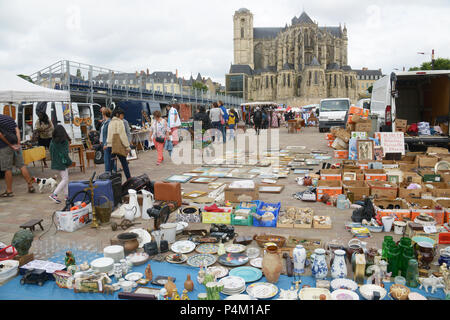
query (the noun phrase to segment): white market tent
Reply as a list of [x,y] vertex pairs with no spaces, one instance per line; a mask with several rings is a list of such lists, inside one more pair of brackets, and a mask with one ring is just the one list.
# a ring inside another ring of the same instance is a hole
[[68,91],[50,89],[29,82],[14,74],[1,72],[0,77],[0,102],[9,103],[32,102],[49,101],[59,101],[66,102],[70,101],[70,92]]

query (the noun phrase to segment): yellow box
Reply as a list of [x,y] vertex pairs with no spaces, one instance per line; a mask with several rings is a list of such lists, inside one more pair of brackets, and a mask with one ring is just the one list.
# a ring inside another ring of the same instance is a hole
[[231,224],[231,210],[228,212],[202,212],[202,223],[207,224]]

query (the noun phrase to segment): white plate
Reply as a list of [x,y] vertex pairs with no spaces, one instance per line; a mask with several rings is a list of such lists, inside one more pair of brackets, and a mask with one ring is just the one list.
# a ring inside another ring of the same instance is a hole
[[171,251],[176,252],[174,253],[186,254],[191,252],[194,251],[194,250],[196,246],[194,242],[187,240],[181,240],[183,241],[178,241],[172,244],[171,249]]
[[97,271],[107,273],[113,269],[114,261],[114,259],[106,257],[102,257],[104,258],[99,258],[94,260],[90,263],[91,267]]
[[241,253],[245,251],[246,250],[246,246],[245,245],[237,244],[232,244],[225,246],[225,249],[227,253]]
[[256,283],[252,284],[247,287],[247,293],[251,296],[258,299],[269,299],[274,297],[278,292],[278,287],[275,285],[271,283],[263,282],[259,282],[261,283]]
[[358,289],[358,284],[354,281],[350,279],[346,279],[340,278],[339,279],[335,279],[331,281],[330,285],[332,290],[344,289],[348,290],[355,291]]
[[251,259],[249,263],[250,263],[250,265],[257,268],[262,269],[262,262],[263,258],[259,257],[257,258]]
[[224,285],[224,289],[223,290],[228,292],[233,291],[238,291],[245,287],[245,281],[243,278],[234,276],[228,276],[224,278],[222,278],[219,282],[219,283]]
[[244,294],[234,294],[236,295],[232,295],[224,299],[225,300],[254,300],[256,299],[251,299],[253,298],[248,295]]
[[177,222],[176,233],[178,234],[182,232],[188,225],[188,223],[186,222]]
[[249,258],[249,259],[253,259],[259,257],[260,253],[260,249],[255,247],[251,247],[246,250],[246,253]]
[[244,287],[238,290],[234,291],[226,291],[224,290],[220,293],[222,293],[229,296],[238,295],[242,293],[246,290],[245,285]]
[[224,277],[228,275],[229,271],[226,267],[220,266],[211,266],[213,267],[208,267],[208,272],[215,274],[216,274],[216,278],[219,279]]
[[144,229],[133,229],[128,232],[132,233],[136,233],[138,236],[137,241],[138,239],[139,244],[139,248],[143,248],[143,246],[147,243],[151,242],[151,238],[152,240],[150,233]]
[[130,273],[125,276],[125,280],[129,281],[133,281],[135,282],[139,280],[143,277],[143,274],[139,272],[132,272],[134,273]]
[[135,266],[141,265],[148,261],[149,257],[149,256],[147,253],[143,252],[141,253],[134,253],[127,256],[127,260],[128,258],[132,263]]
[[332,300],[360,300],[359,296],[356,292],[349,290],[341,289],[339,289],[332,292],[331,295]]

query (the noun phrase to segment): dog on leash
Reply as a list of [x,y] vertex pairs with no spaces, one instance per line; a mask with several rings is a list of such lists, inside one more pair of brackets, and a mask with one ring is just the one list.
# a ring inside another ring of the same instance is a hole
[[34,177],[33,179],[35,183],[37,183],[39,188],[39,192],[42,193],[44,189],[45,188],[49,188],[52,193],[56,188],[57,184],[58,184],[56,180],[57,178],[56,174],[54,177],[45,179],[38,178]]

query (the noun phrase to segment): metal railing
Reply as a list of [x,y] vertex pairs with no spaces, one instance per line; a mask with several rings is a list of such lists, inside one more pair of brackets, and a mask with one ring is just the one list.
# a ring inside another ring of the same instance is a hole
[[71,96],[83,96],[87,102],[93,103],[95,98],[105,98],[111,105],[112,101],[133,99],[132,100],[154,101],[165,102],[169,103],[175,99],[180,103],[210,104],[215,101],[222,100],[226,106],[232,106],[237,107],[244,103],[244,99],[232,96],[207,92],[183,85],[182,79],[177,79],[177,82],[169,83],[162,83],[162,91],[156,89],[154,84],[161,85],[161,83],[156,83],[145,73],[127,73],[97,66],[66,60],[61,60],[30,75],[30,77],[34,83],[45,87],[54,89],[67,90],[71,92]]

